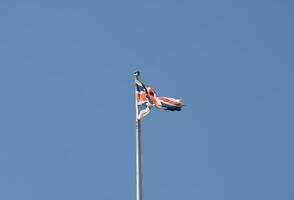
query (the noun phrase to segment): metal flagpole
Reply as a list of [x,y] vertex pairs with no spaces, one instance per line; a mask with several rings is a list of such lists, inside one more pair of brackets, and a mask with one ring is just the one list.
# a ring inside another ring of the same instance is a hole
[[[137,117],[138,109],[136,105],[136,200],[142,200],[142,180],[141,161],[141,143],[140,136],[141,126],[141,122]],[[134,81],[137,80],[139,80],[140,73],[141,72],[137,71],[135,72],[134,73]],[[135,92],[135,101],[137,97],[136,93]],[[135,85],[136,87],[136,82]]]

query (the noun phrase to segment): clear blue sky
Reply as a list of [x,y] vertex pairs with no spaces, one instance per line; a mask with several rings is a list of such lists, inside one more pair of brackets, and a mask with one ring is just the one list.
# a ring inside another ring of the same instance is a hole
[[1,0],[0,6],[0,200],[82,200],[130,200],[135,199],[135,168],[134,89],[132,74],[137,69],[141,71],[141,81],[157,89],[159,95],[182,98],[186,106],[181,112],[167,112],[155,110],[143,120],[142,128],[144,184],[144,199],[157,200],[201,199],[206,200],[294,200],[294,194],[294,135],[294,90],[294,49],[293,2],[288,0],[274,1],[257,0],[239,1],[186,1],[164,0],[142,1],[77,1],[61,0],[41,1],[37,0],[17,1]]

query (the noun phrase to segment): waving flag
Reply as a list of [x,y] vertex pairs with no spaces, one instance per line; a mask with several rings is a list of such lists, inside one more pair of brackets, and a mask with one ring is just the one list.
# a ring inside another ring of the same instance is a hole
[[149,113],[152,106],[160,109],[172,111],[180,111],[182,106],[181,100],[179,99],[172,98],[166,97],[158,97],[155,91],[155,90],[150,87],[145,86],[144,84],[137,79],[135,80],[136,88],[136,97],[137,115],[137,119],[141,119]]

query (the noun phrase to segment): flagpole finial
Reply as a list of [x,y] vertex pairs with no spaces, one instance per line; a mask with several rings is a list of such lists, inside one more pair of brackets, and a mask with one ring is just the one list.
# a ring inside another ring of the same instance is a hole
[[140,72],[139,71],[135,71],[134,73],[134,77],[137,78],[140,76]]

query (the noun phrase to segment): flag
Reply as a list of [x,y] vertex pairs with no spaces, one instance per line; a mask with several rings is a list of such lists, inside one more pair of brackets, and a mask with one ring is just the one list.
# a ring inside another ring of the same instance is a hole
[[165,110],[174,111],[180,111],[182,107],[182,104],[180,99],[171,98],[167,97],[158,97],[155,90],[153,88],[145,86],[144,84],[137,79],[135,79],[136,91],[136,97],[137,115],[137,119],[140,120],[150,112],[150,108],[153,107]]

